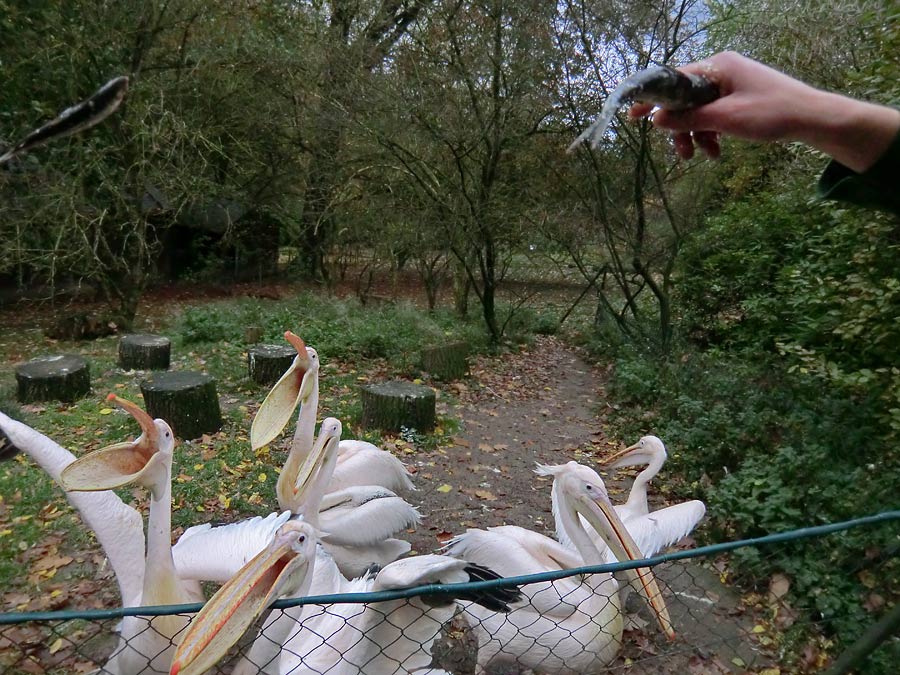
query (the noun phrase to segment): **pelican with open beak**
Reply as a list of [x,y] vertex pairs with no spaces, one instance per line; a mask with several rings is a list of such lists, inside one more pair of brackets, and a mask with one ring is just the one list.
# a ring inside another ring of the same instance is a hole
[[212,597],[195,617],[174,654],[170,675],[199,675],[212,668],[270,604],[283,595],[302,596],[308,595],[315,563],[317,539],[315,527],[301,521],[291,521],[281,526],[271,543],[248,563]]
[[[296,427],[288,456],[277,481],[276,494],[280,509],[298,513],[302,506],[302,495],[296,489],[296,475],[311,451],[313,446],[319,396],[319,370],[320,362],[317,352],[294,333],[287,331],[284,338],[297,350],[297,355],[289,368],[274,386],[261,405],[251,425],[251,445],[255,449],[271,443],[288,423],[295,409],[300,406]],[[414,489],[409,473],[401,461],[389,453],[368,442],[356,440],[340,440],[336,467],[328,483],[328,492],[355,486],[378,485],[394,492]]]
[[[184,581],[176,574],[171,545],[171,476],[174,447],[174,435],[168,424],[160,419],[153,419],[136,404],[111,394],[107,399],[129,413],[140,425],[142,433],[136,440],[105,447],[76,460],[62,471],[60,481],[66,491],[91,491],[108,490],[134,484],[149,488],[150,494],[146,555],[140,606],[179,604],[202,601],[203,595],[198,583]],[[140,617],[131,615],[123,620],[120,643],[104,667],[106,671],[119,674],[150,671],[164,672],[169,666],[173,649],[187,621],[179,616]]]

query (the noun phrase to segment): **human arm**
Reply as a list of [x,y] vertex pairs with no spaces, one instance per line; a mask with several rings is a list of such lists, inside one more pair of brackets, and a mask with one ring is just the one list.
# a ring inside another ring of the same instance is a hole
[[[707,60],[687,65],[681,70],[705,75],[719,85],[721,95],[716,101],[698,108],[680,112],[660,110],[653,117],[654,126],[673,131],[676,150],[681,157],[691,158],[695,144],[712,157],[720,155],[719,134],[725,134],[756,141],[800,141],[824,152],[852,171],[860,174],[871,168],[882,156],[900,132],[900,111],[816,89],[763,64],[733,52],[721,52]],[[638,104],[629,111],[633,118],[650,113],[650,106]]]

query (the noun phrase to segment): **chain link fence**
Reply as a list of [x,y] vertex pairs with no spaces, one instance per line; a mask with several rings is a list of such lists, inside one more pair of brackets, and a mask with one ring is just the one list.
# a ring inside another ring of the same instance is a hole
[[[733,673],[785,674],[820,671],[856,637],[840,634],[849,621],[862,631],[890,613],[896,597],[884,594],[897,591],[896,551],[875,557],[861,550],[856,578],[879,580],[877,592],[859,595],[858,607],[830,612],[796,600],[789,577],[779,575],[763,580],[743,579],[745,592],[739,592],[729,580],[731,556],[773,556],[780,547],[804,547],[807,554],[823,547],[823,537],[844,537],[851,528],[891,528],[879,531],[900,541],[900,512],[888,512],[857,520],[667,554],[639,563],[654,569],[668,607],[677,638],[668,641],[636,593],[628,593],[622,572],[637,563],[621,563],[466,584],[436,585],[387,592],[318,596],[278,601],[211,672],[235,675],[262,673],[432,673],[514,675],[549,673],[710,674]],[[0,615],[0,673],[167,673],[173,648],[199,605],[169,607],[11,614]],[[896,666],[900,641],[896,636],[880,642],[859,672],[891,672],[890,662]],[[506,614],[482,607],[477,600],[499,588],[519,588],[521,597]],[[118,635],[123,621],[134,622],[126,633],[134,636],[125,642]]]

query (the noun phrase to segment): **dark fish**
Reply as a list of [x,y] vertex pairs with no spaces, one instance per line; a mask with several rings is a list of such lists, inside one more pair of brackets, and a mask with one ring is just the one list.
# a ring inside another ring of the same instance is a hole
[[120,76],[109,81],[87,99],[63,111],[56,118],[32,132],[10,150],[0,157],[0,166],[17,155],[41,145],[55,138],[61,138],[90,128],[102,121],[117,109],[127,92],[129,81],[127,76]]
[[635,73],[624,79],[610,95],[604,104],[600,116],[568,147],[568,152],[572,152],[581,142],[588,141],[595,149],[614,116],[625,102],[639,102],[653,104],[672,110],[683,110],[697,107],[711,102],[719,97],[719,90],[717,85],[704,76],[684,73],[667,66],[655,66]]

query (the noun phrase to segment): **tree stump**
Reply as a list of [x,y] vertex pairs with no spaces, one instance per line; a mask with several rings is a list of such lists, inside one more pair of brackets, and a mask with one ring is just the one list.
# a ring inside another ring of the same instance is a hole
[[118,365],[125,370],[165,370],[169,369],[171,344],[169,339],[162,336],[147,334],[132,334],[121,337],[118,347]]
[[421,368],[437,379],[447,381],[462,378],[468,371],[467,355],[468,351],[468,343],[460,341],[430,347],[423,349],[420,356]]
[[258,384],[267,386],[275,384],[290,366],[297,355],[297,351],[289,345],[279,345],[259,344],[249,349],[247,354],[249,378]]
[[143,395],[147,412],[153,417],[165,420],[173,429],[176,435],[183,439],[191,439],[199,437],[203,434],[218,431],[222,425],[222,421],[215,381],[211,376],[202,373],[186,371],[158,373],[141,382],[140,388]]
[[367,428],[377,428],[390,431],[400,431],[401,427],[413,428],[419,431],[430,431],[434,429],[436,394],[431,388],[402,381],[391,382],[364,386],[361,391],[362,407],[362,423]]
[[75,355],[52,355],[38,357],[16,367],[17,399],[22,403],[57,400],[65,402],[72,402],[82,397],[90,392],[90,378],[88,364],[82,357]]

